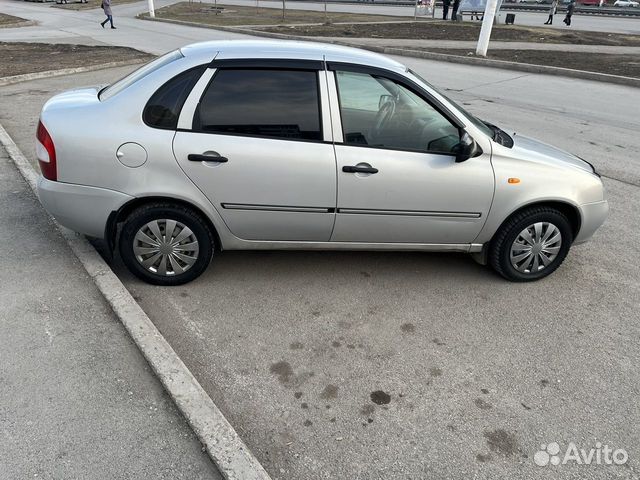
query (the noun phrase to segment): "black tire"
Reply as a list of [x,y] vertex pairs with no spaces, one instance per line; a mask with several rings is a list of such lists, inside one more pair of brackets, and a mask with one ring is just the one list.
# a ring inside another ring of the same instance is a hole
[[[145,205],[133,211],[126,219],[123,225],[119,241],[119,251],[124,263],[133,274],[142,280],[155,285],[172,286],[185,284],[195,279],[203,273],[210,263],[214,252],[215,242],[213,233],[202,217],[194,211],[186,207],[171,203],[162,202]],[[198,242],[197,260],[182,273],[175,273],[170,276],[152,272],[143,266],[138,260],[134,251],[134,243],[137,232],[151,221],[165,219],[179,222],[190,229]]]
[[[548,207],[531,207],[520,212],[507,219],[496,233],[489,247],[488,263],[497,273],[508,280],[515,282],[523,282],[539,280],[553,273],[562,263],[567,255],[573,240],[572,226],[566,216],[558,210]],[[535,272],[520,272],[512,264],[510,256],[512,245],[523,230],[538,222],[547,222],[555,226],[560,232],[562,241],[556,257],[544,268]]]

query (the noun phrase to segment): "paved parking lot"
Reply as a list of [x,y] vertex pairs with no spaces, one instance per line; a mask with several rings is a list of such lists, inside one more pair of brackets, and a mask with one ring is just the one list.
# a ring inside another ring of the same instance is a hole
[[[637,225],[640,201],[639,90],[590,82],[407,59],[403,60],[480,116],[542,138],[592,161],[605,174],[612,215],[591,243],[574,248],[560,270],[541,283],[509,284],[463,255],[403,253],[226,252],[218,256],[206,274],[192,284],[170,289],[145,285],[132,278],[118,263],[115,268],[129,289],[273,477],[310,479],[321,478],[638,478],[640,456],[638,319],[640,234]],[[121,76],[121,70],[37,81],[0,89],[0,121],[28,155],[39,105],[56,90]],[[565,446],[570,442],[588,450],[599,442],[628,451],[629,461],[625,467],[567,466],[537,467],[532,458],[542,445],[556,441]]]

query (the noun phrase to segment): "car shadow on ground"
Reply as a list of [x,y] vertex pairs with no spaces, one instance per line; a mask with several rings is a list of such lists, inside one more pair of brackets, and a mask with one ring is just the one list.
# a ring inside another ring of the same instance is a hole
[[[312,278],[321,279],[341,277],[353,277],[367,279],[373,276],[384,277],[392,277],[400,275],[404,278],[413,277],[428,280],[436,277],[444,281],[459,282],[463,279],[467,281],[503,281],[490,267],[477,264],[469,254],[459,253],[405,252],[391,251],[287,251],[271,250],[250,251],[228,251],[216,252],[208,269],[197,279],[189,284],[200,287],[208,283],[215,283],[233,278],[261,282],[268,282],[283,278],[297,278],[302,281],[308,281]],[[105,249],[101,242],[93,240],[94,246],[107,261],[122,280],[138,282],[126,268],[116,252],[111,259],[105,255]]]

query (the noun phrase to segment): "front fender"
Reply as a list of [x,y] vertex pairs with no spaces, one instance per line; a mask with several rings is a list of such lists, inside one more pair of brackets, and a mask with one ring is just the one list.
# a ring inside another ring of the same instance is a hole
[[[485,243],[491,240],[497,230],[504,221],[515,212],[529,205],[544,203],[561,203],[571,206],[580,217],[580,226],[584,224],[582,205],[600,202],[604,200],[602,181],[595,175],[580,169],[546,164],[514,158],[495,151],[492,159],[495,175],[495,192],[494,199],[485,225],[473,243]],[[577,238],[581,236],[579,232]]]

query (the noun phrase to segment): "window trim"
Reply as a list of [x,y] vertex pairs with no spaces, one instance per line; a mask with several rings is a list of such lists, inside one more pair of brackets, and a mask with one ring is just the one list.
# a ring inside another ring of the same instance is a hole
[[337,72],[346,72],[364,74],[373,77],[381,77],[396,83],[410,91],[424,101],[451,123],[453,127],[457,128],[460,136],[462,136],[465,130],[465,126],[440,102],[436,99],[432,98],[426,91],[412,81],[400,75],[388,70],[375,67],[371,67],[348,63],[334,62],[327,62],[327,66],[329,70],[334,72],[334,77],[336,93],[336,99],[338,107],[338,115],[343,135],[342,142],[333,142],[337,145],[341,145],[349,147],[366,148],[372,149],[446,156],[455,158],[455,154],[448,152],[431,151],[423,149],[412,149],[392,147],[355,144],[346,142],[342,118],[342,107]]
[[224,69],[222,68],[233,69],[243,69],[292,70],[325,70],[324,62],[319,60],[292,59],[272,58],[236,58],[232,59],[215,59],[210,62],[209,68]]
[[[311,143],[330,144],[335,142],[325,140],[326,134],[324,130],[324,123],[322,102],[323,98],[320,84],[321,80],[320,71],[324,71],[324,62],[309,60],[266,59],[262,60],[240,59],[230,59],[226,60],[218,60],[215,67],[216,59],[208,67],[215,69],[215,71],[202,91],[193,111],[190,129],[178,128],[178,131],[202,134],[232,136],[284,141],[291,141]],[[227,70],[269,70],[306,71],[315,73],[316,83],[318,118],[320,133],[320,139],[311,139],[279,137],[232,132],[215,132],[207,131],[195,127],[199,109],[205,95],[220,71]],[[314,65],[319,65],[321,69],[309,68]]]
[[[175,75],[158,87],[148,99],[141,113],[141,117],[144,124],[149,127],[159,130],[177,131],[181,114],[184,107],[191,94],[206,71],[207,63],[199,65],[187,69]],[[145,113],[151,100],[156,94],[168,84],[173,81],[176,77],[181,76],[198,69],[202,70],[200,74],[191,87],[191,88],[178,110],[177,115],[176,127],[163,127],[152,125],[145,120]]]

